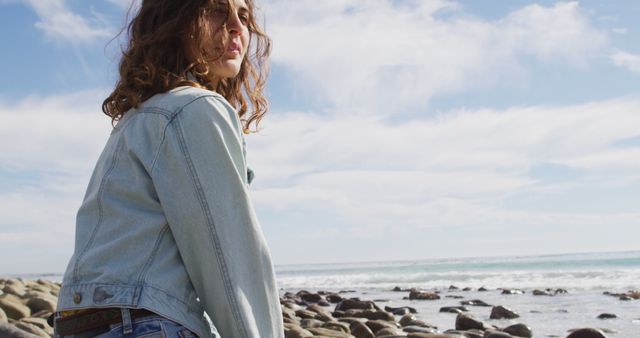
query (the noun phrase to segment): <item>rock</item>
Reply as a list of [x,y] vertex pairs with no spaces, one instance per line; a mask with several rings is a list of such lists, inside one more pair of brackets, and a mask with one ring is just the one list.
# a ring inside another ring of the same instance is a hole
[[357,338],[375,338],[375,336],[371,329],[366,325],[364,323],[358,322],[353,322],[350,326],[350,330],[351,334]]
[[455,330],[468,330],[472,329],[485,330],[490,327],[483,322],[468,314],[462,313],[457,315],[455,323]]
[[568,294],[568,291],[565,289],[559,288],[554,291],[554,294]]
[[0,337],[15,338],[39,338],[40,336],[31,333],[18,328],[17,327],[6,322],[0,322]]
[[339,311],[337,310],[345,311],[351,309],[374,310],[380,310],[374,302],[370,301],[363,301],[356,299],[353,298],[349,299],[344,299],[337,304],[334,311]]
[[371,330],[373,332],[377,334],[377,331],[384,328],[388,328],[395,329],[399,328],[399,323],[398,325],[395,321],[393,322],[386,321],[380,320],[370,320],[365,323]]
[[306,310],[314,312],[317,314],[315,318],[318,319],[325,321],[330,321],[334,320],[333,316],[326,309],[321,306],[317,304],[312,304],[307,307]]
[[466,312],[469,310],[464,306],[449,306],[445,307],[441,307],[438,312],[453,313],[459,313]]
[[533,336],[531,328],[524,324],[520,323],[512,325],[511,325],[501,330],[514,336],[522,337],[526,338],[530,338]]
[[19,321],[14,324],[17,328],[18,328],[27,332],[31,333],[36,336],[46,338],[50,338],[49,334],[47,332],[35,325],[30,323]]
[[490,316],[490,319],[512,319],[520,317],[519,315],[510,309],[503,306],[494,306],[492,309]]
[[470,291],[473,289],[470,287],[466,287],[461,290],[467,292],[465,291]]
[[286,324],[285,322],[284,326],[285,338],[301,338],[312,337],[313,333],[296,325]]
[[296,316],[301,318],[304,319],[312,319],[316,318],[317,313],[306,309],[300,309],[296,311],[295,312]]
[[552,294],[546,291],[543,291],[541,290],[536,289],[532,291],[532,294],[535,296],[552,296]]
[[503,289],[501,293],[501,294],[506,295],[522,294],[526,293],[522,290],[518,289]]
[[21,318],[30,316],[31,312],[30,308],[26,306],[21,303],[20,299],[13,295],[9,294],[5,294],[0,296],[0,308],[2,308],[6,314],[7,317],[11,319],[18,320]]
[[425,322],[418,319],[413,315],[409,314],[407,314],[402,317],[398,322],[402,327],[412,325],[423,325],[427,324]]
[[2,308],[0,308],[0,322],[7,322],[8,320],[8,318],[6,314]]
[[53,328],[48,324],[46,319],[44,318],[39,318],[29,317],[27,318],[23,318],[19,321],[35,325],[36,326],[45,331],[48,335],[53,335]]
[[467,330],[463,331],[457,330],[448,330],[444,332],[448,334],[453,334],[460,335],[467,338],[484,338],[484,331],[480,330]]
[[458,334],[437,333],[410,333],[405,337],[410,338],[467,338],[466,336]]
[[314,327],[320,327],[325,323],[317,319],[303,319],[300,321],[300,325],[301,327],[306,329]]
[[393,307],[385,306],[384,310],[392,313],[398,315],[404,315],[408,313],[417,313],[417,310],[414,308],[409,306],[397,307]]
[[342,322],[332,321],[334,322],[326,322],[320,327],[338,331],[340,331],[346,333],[351,333],[350,326],[349,324]]
[[326,295],[325,298],[329,303],[338,303],[343,300],[343,299],[344,298],[337,294],[328,294],[330,295]]
[[459,290],[459,287],[458,287],[454,285],[450,285],[448,289],[451,291],[454,290]]
[[448,298],[459,299],[465,298],[463,296],[457,295],[447,295],[444,297]]
[[565,338],[606,338],[606,337],[602,331],[597,329],[591,328],[582,328],[578,329],[570,330],[572,332]]
[[485,333],[484,338],[515,338],[515,337],[507,333],[499,331],[488,331],[486,332]]
[[409,333],[437,333],[436,329],[432,327],[428,327],[415,325],[410,325],[402,328],[403,331]]
[[6,284],[2,289],[2,291],[6,294],[12,294],[22,298],[26,292],[26,291],[23,285],[15,284]]
[[323,328],[310,328],[307,330],[311,332],[316,336],[330,337],[337,338],[355,338],[354,336],[348,333],[346,333],[329,329]]
[[472,299],[474,300],[460,301],[461,305],[478,306],[487,307],[491,307],[491,305],[481,300],[477,299]]
[[617,318],[617,315],[610,313],[603,313],[597,316],[598,319],[610,319]]
[[57,304],[57,300],[52,296],[38,295],[31,298],[27,301],[26,305],[31,309],[32,313],[43,311],[54,312]]
[[632,290],[633,291],[630,291],[626,294],[630,297],[637,300],[638,299],[640,299],[640,291],[636,291]]
[[395,336],[400,336],[405,337],[405,333],[395,328],[384,328],[375,332],[375,337]]
[[485,292],[489,290],[483,286],[484,287],[481,287],[477,290],[480,292]]
[[403,291],[399,286],[398,286],[396,286],[391,290],[396,292]]
[[323,300],[322,296],[316,293],[307,293],[309,294],[304,294],[300,295],[300,298],[306,302],[310,302],[315,303],[319,302]]
[[379,311],[365,310],[358,313],[353,314],[353,317],[363,317],[372,320],[376,320],[395,321],[395,317],[391,313],[384,311]]
[[419,291],[415,290],[410,292],[409,297],[410,300],[434,300],[441,299],[439,295],[433,292]]

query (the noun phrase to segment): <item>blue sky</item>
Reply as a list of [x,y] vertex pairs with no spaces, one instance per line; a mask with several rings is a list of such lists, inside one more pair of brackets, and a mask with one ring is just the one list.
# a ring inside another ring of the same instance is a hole
[[[297,0],[259,1],[274,45],[268,90],[272,108],[259,134],[247,136],[249,164],[257,174],[251,188],[259,218],[276,264],[338,262],[630,250],[640,250],[640,81],[640,3],[636,1],[485,1]],[[115,81],[120,38],[109,43],[124,23],[127,0],[0,0],[0,21],[3,46],[0,68],[5,80],[0,85],[0,142],[5,145],[0,155],[0,241],[0,274],[47,272],[62,272],[72,251],[76,214],[94,164],[110,132],[110,123],[99,108]]]

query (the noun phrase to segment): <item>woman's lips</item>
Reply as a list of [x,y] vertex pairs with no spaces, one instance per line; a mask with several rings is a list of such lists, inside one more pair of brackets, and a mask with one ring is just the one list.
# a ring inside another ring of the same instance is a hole
[[241,49],[239,44],[233,43],[231,43],[228,48],[227,51],[227,52],[239,55],[241,53]]

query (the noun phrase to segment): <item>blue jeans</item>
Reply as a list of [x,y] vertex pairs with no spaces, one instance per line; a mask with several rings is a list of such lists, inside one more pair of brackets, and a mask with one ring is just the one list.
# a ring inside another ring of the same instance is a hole
[[151,338],[197,338],[197,336],[191,331],[179,324],[164,317],[157,315],[151,315],[127,320],[126,318],[122,323],[111,324],[108,329],[102,328],[87,331],[80,334],[65,336],[54,334],[54,338],[134,338],[138,337]]

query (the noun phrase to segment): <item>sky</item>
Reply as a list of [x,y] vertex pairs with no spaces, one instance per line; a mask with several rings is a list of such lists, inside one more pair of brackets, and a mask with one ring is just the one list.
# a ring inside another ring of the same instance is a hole
[[[640,250],[640,39],[640,2],[633,0],[600,1],[450,0],[259,0],[260,16],[273,43],[267,92],[272,107],[257,133],[247,136],[247,162],[257,175],[250,188],[256,211],[276,266],[290,264],[403,260],[454,257],[505,256],[610,251]],[[75,216],[96,161],[111,131],[110,120],[101,111],[101,104],[116,82],[120,48],[127,37],[115,37],[126,22],[127,0],[0,0],[1,81],[0,95],[0,227],[0,274],[63,272],[74,248]]]

